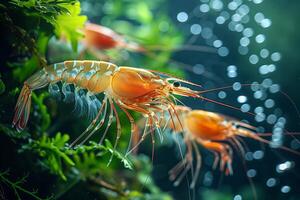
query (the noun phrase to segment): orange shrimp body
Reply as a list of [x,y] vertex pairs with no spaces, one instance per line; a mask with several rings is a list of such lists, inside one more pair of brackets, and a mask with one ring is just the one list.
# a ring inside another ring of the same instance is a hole
[[[74,60],[54,64],[46,67],[36,73],[25,82],[17,103],[13,120],[13,124],[19,132],[24,129],[27,123],[29,117],[31,101],[31,92],[44,87],[49,86],[49,92],[55,96],[59,96],[62,92],[65,101],[75,101],[75,110],[79,111],[79,115],[83,114],[87,114],[93,121],[80,137],[75,140],[74,144],[78,142],[82,137],[88,134],[82,142],[84,142],[107,121],[107,128],[103,136],[104,137],[115,116],[117,123],[117,140],[119,139],[121,131],[121,126],[115,104],[119,106],[126,114],[132,125],[132,132],[136,128],[133,118],[127,110],[132,110],[141,113],[147,118],[146,127],[154,128],[151,127],[159,128],[159,120],[157,116],[157,112],[163,113],[165,110],[169,110],[173,104],[172,95],[192,96],[197,97],[199,92],[172,83],[176,81],[188,82],[174,78],[162,78],[160,73],[147,70],[130,67],[120,67],[112,63],[101,61],[82,61]],[[104,97],[101,103],[96,95],[104,93]],[[109,116],[107,117],[107,110],[109,110]],[[59,84],[62,85],[60,90]]]
[[116,48],[124,48],[133,51],[138,51],[136,52],[144,51],[144,49],[137,44],[133,42],[126,42],[124,38],[123,37],[112,30],[110,28],[95,24],[91,23],[86,23],[83,31],[84,33],[85,39],[84,37],[84,42],[87,47],[91,47],[95,49],[102,50],[104,50]]
[[226,139],[227,135],[229,134],[230,130],[227,123],[223,123],[227,121],[220,115],[214,113],[201,110],[194,110],[190,112],[189,112],[185,120],[188,131],[190,133],[195,137],[200,138],[204,140],[222,140]]
[[[191,186],[194,187],[198,176],[201,164],[201,156],[196,144],[200,144],[205,148],[213,152],[215,160],[214,159],[213,168],[215,168],[220,162],[220,170],[225,172],[226,175],[233,173],[232,166],[233,151],[231,147],[235,147],[244,156],[245,151],[240,139],[239,136],[246,137],[268,144],[271,142],[262,138],[263,134],[255,134],[255,127],[220,114],[201,110],[192,110],[189,108],[182,106],[175,106],[175,112],[172,114],[176,114],[178,120],[172,120],[168,126],[176,133],[182,132],[183,134],[187,149],[186,155],[184,159],[170,171],[170,179],[173,180],[177,179],[175,184],[179,184],[182,179],[188,170],[192,168],[193,154],[194,150],[196,154],[197,164]],[[286,147],[282,146],[280,148],[295,154],[300,155],[300,153]],[[178,177],[177,175],[183,170],[182,174]]]

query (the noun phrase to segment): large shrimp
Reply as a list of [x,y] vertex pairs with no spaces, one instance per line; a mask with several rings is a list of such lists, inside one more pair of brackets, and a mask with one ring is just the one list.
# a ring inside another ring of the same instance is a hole
[[[49,92],[55,95],[60,95],[60,89],[58,83],[62,83],[62,91],[65,100],[75,99],[75,108],[82,112],[92,116],[93,120],[87,128],[71,145],[72,146],[81,141],[81,144],[88,140],[107,120],[107,126],[99,143],[101,143],[112,123],[114,117],[116,118],[117,128],[117,134],[115,144],[116,146],[121,135],[121,126],[115,104],[119,106],[125,113],[130,121],[132,129],[130,133],[133,133],[136,126],[132,116],[127,110],[132,110],[141,113],[146,118],[145,133],[150,129],[152,137],[155,129],[159,130],[159,118],[157,113],[162,113],[166,110],[171,110],[173,107],[173,95],[199,97],[199,92],[180,86],[179,82],[196,85],[180,79],[171,77],[163,77],[160,73],[138,68],[118,66],[109,62],[99,61],[75,61],[66,61],[48,66],[37,72],[25,81],[24,85],[17,102],[13,121],[13,125],[19,131],[23,130],[28,122],[31,102],[31,95],[32,91],[49,86]],[[95,95],[104,93],[104,97],[101,103]],[[74,92],[69,86],[74,85]],[[108,107],[110,107],[108,116],[107,118]],[[146,137],[144,133],[142,140]]]
[[[263,143],[271,144],[270,142],[261,136],[268,136],[271,134],[255,133],[256,128],[250,125],[220,114],[201,110],[193,110],[184,106],[176,106],[174,110],[176,111],[178,117],[171,120],[168,126],[176,133],[183,132],[184,138],[187,148],[186,155],[183,160],[176,165],[170,172],[170,179],[173,180],[177,179],[175,185],[179,184],[187,172],[192,169],[193,155],[193,148],[196,155],[196,166],[191,184],[191,188],[194,188],[196,182],[198,177],[201,165],[201,156],[196,144],[199,144],[214,153],[214,157],[213,168],[215,169],[219,163],[220,170],[225,172],[226,176],[233,174],[232,163],[233,155],[233,151],[232,147],[235,147],[243,156],[245,152],[243,142],[240,137],[245,137],[253,139]],[[279,148],[288,151],[297,155],[300,155],[300,153],[284,146],[280,146]]]

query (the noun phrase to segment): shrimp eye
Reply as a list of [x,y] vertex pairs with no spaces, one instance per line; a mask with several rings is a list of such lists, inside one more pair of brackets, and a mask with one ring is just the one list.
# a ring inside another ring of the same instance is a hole
[[173,85],[175,87],[180,87],[181,83],[180,85],[180,82],[174,82]]

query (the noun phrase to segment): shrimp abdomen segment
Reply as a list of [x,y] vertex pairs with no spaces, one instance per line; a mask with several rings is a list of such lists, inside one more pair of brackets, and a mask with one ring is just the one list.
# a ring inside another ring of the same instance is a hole
[[45,68],[46,72],[49,74],[50,81],[53,83],[61,81],[67,84],[73,84],[77,87],[88,90],[93,93],[99,93],[104,91],[109,85],[110,77],[113,73],[118,67],[112,63],[101,61],[79,61],[75,60],[73,61],[66,61],[61,63],[57,63],[49,66]]

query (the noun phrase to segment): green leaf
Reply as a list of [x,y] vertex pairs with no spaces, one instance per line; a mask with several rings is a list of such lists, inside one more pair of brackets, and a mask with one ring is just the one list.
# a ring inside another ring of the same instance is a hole
[[30,137],[30,134],[29,133],[24,131],[20,132],[17,132],[15,129],[9,128],[6,126],[2,124],[0,124],[0,132],[2,132],[9,136],[9,137],[19,139],[26,139]]
[[5,85],[1,79],[0,80],[0,94],[4,93],[5,91]]
[[43,93],[38,96],[34,93],[32,93],[32,97],[35,104],[36,105],[38,106],[40,111],[39,112],[41,115],[42,121],[39,125],[39,127],[41,130],[41,132],[45,132],[50,125],[51,123],[50,115],[47,110],[47,108],[44,103],[43,104],[45,98],[49,96],[49,94],[47,93]]
[[77,2],[73,5],[69,4],[64,6],[68,11],[68,13],[65,13],[57,16],[55,24],[55,32],[57,36],[62,36],[66,38],[67,40],[71,42],[73,50],[77,52],[77,42],[83,35],[80,31],[88,17],[80,15],[80,4],[81,3]]

